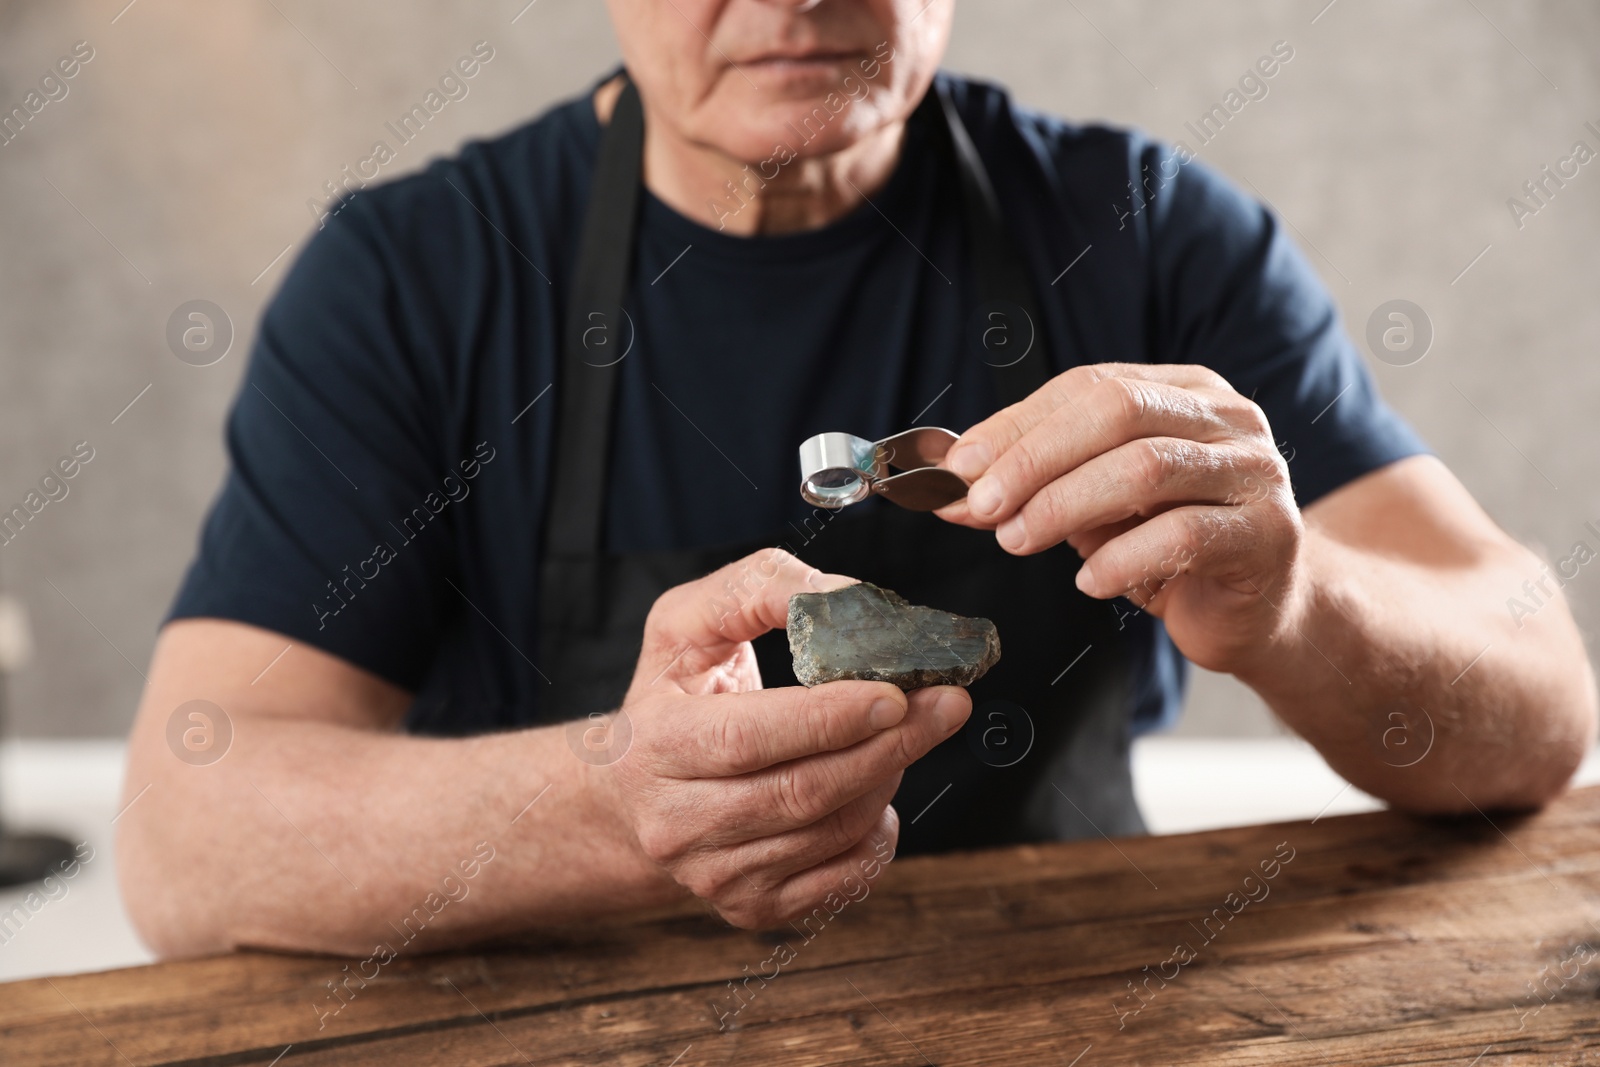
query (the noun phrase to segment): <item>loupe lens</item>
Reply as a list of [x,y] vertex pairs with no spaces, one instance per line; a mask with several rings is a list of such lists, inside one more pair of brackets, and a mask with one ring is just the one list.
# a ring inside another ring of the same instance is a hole
[[869,494],[870,490],[865,480],[858,472],[844,468],[832,468],[820,472],[805,481],[802,493],[808,502],[826,508],[837,509],[862,500]]

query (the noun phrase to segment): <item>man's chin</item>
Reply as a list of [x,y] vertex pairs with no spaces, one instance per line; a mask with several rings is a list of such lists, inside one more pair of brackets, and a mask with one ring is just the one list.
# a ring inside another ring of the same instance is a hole
[[781,59],[742,64],[736,70],[742,80],[770,99],[783,100],[798,104],[807,101],[820,101],[830,93],[844,94],[849,86],[859,83],[858,63],[871,60],[868,52],[816,59]]
[[847,106],[839,107],[839,100],[830,101],[838,110],[832,110],[817,98],[796,104],[768,105],[755,115],[748,114],[735,128],[712,131],[712,137],[722,151],[735,158],[754,163],[771,159],[780,165],[792,158],[808,158],[835,153],[851,147],[869,133],[873,126],[869,114],[854,111],[858,105],[841,96]]

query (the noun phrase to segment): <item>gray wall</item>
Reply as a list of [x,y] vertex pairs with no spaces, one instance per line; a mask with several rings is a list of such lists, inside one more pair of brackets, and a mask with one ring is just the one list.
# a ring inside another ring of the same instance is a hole
[[[410,170],[472,136],[503,130],[580,87],[615,60],[615,47],[600,3],[557,0],[440,3],[151,0],[0,4],[0,104],[9,109],[80,38],[96,55],[13,143],[0,148],[0,507],[19,502],[52,462],[86,439],[96,456],[0,555],[0,582],[28,608],[37,652],[13,682],[15,729],[33,736],[119,735],[130,720],[158,622],[192,548],[197,525],[224,472],[219,432],[263,301],[313,224],[306,203],[477,40],[489,40],[497,56],[388,171]],[[1568,0],[1335,0],[1169,3],[1152,0],[964,0],[948,64],[1006,82],[1021,100],[1061,114],[1135,124],[1174,140],[1279,39],[1292,43],[1296,56],[1201,155],[1272,202],[1291,225],[1360,337],[1374,308],[1400,297],[1424,308],[1436,333],[1430,353],[1414,366],[1374,365],[1382,386],[1507,529],[1560,555],[1600,513],[1600,492],[1591,476],[1596,446],[1600,161],[1587,166],[1519,231],[1505,201],[1580,138],[1600,150],[1600,85],[1600,7]],[[223,306],[237,330],[230,354],[211,367],[185,365],[167,348],[165,326],[175,307],[197,297]],[[1201,678],[1186,732],[1250,734],[1274,729],[1256,701],[1228,679]],[[1591,634],[1600,613],[1600,577],[1585,570],[1569,589]]]

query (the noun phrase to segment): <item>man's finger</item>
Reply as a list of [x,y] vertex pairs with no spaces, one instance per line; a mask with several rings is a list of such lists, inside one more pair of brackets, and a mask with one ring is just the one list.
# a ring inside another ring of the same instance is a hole
[[1075,367],[1051,379],[1046,385],[1018,403],[1007,407],[968,429],[951,448],[941,463],[971,483],[979,479],[997,459],[1026,434],[1060,408],[1072,409],[1081,406],[1084,398],[1097,384],[1111,377],[1163,383],[1184,388],[1222,390],[1230,388],[1224,378],[1207,368],[1190,364],[1145,364],[1105,363]]
[[726,818],[706,828],[705,842],[721,848],[783,834],[813,825],[892,778],[958,730],[970,714],[971,702],[965,691],[956,687],[933,687],[908,693],[910,706],[904,721],[848,748],[797,759],[741,776],[682,781],[679,802],[685,811],[726,813]]
[[859,902],[869,893],[871,884],[880,877],[894,857],[901,819],[892,805],[885,809],[876,826],[846,853],[793,876],[777,889],[771,905],[778,921],[785,921],[820,911],[814,922],[801,921],[808,928],[819,924],[844,906],[843,901]]
[[856,580],[842,575],[828,574],[806,564],[780,548],[759,551],[727,565],[701,579],[672,588],[657,599],[647,619],[641,660],[660,658],[664,664],[687,646],[716,652],[785,626],[789,598],[796,593],[827,591],[851,584]]
[[944,521],[952,524],[966,526],[976,529],[992,529],[994,524],[985,522],[977,519],[972,515],[965,499],[962,499],[934,511],[934,515]]
[[[1260,571],[1261,561],[1256,558],[1269,541],[1263,538],[1250,509],[1221,506],[1194,505],[1172,509],[1110,539],[1086,560],[1076,579],[1079,590],[1101,600],[1123,595],[1143,608],[1170,582],[1184,575],[1226,578]],[[1240,594],[1255,596],[1246,584]]]
[[1112,539],[1140,524],[1143,519],[1130,519],[1084,531],[1067,537],[1067,543],[1085,560],[1101,547]]
[[1001,454],[967,493],[967,506],[973,518],[998,523],[1012,515],[1047,485],[1090,460],[1141,438],[1164,437],[1211,443],[1228,439],[1236,434],[1236,420],[1229,405],[1219,404],[1211,395],[1172,384],[1125,377],[1108,377],[1100,380],[1071,405],[1059,407]]
[[682,779],[730,777],[760,771],[780,763],[851,747],[900,723],[907,713],[908,697],[900,688],[884,682],[837,681],[810,688],[787,687],[705,696],[688,700],[675,714],[653,720],[671,735],[656,739],[651,750],[662,754],[668,764],[658,769],[663,775]]
[[1275,466],[1275,456],[1258,463],[1257,454],[1237,446],[1202,444],[1178,438],[1152,437],[1139,439],[1088,460],[1036,492],[996,528],[997,541],[1006,551],[1021,555],[1043,551],[1079,533],[1128,520],[1148,518],[1179,505],[1206,503],[1240,505],[1264,495],[1288,476]]
[[[941,465],[954,470],[974,486],[994,466],[994,461],[1051,420],[1091,429],[1095,425],[1089,403],[1099,384],[1111,379],[1159,383],[1187,389],[1206,390],[1212,395],[1233,392],[1223,378],[1207,368],[1191,365],[1098,364],[1075,368],[1055,378],[1044,388],[970,428],[952,448]],[[934,513],[945,522],[991,531],[1015,508],[992,511],[992,500],[982,515],[972,507],[970,494]],[[1103,433],[1097,435],[1102,450],[1113,446]]]
[[728,858],[749,874],[759,888],[775,887],[793,875],[827,861],[853,848],[863,837],[877,826],[884,810],[890,804],[903,776],[898,773],[818,821],[807,826],[743,843],[727,850]]
[[851,747],[795,760],[729,782],[738,783],[745,798],[738,805],[745,815],[740,824],[746,839],[772,835],[812,824],[909,766],[955,733],[966,722],[972,707],[967,691],[950,685],[915,691],[904,721]]

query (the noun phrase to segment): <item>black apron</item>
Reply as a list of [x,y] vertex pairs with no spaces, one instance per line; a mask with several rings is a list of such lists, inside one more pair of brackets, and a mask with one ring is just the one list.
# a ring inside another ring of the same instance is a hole
[[[966,728],[907,770],[894,802],[902,818],[900,850],[905,854],[1029,841],[1144,832],[1133,794],[1128,758],[1132,688],[1128,639],[1110,606],[1082,596],[1073,585],[1079,559],[1067,545],[1030,557],[1012,557],[997,546],[992,535],[871,500],[838,514],[816,511],[795,554],[813,566],[877,583],[923,605],[993,619],[1002,640],[1001,662],[970,688],[975,710]],[[637,90],[627,82],[603,134],[566,319],[556,391],[558,410],[540,573],[540,663],[551,684],[540,688],[543,722],[568,720],[618,708],[632,677],[647,612],[659,594],[761,548],[792,545],[798,527],[750,544],[710,550],[624,553],[606,552],[602,540],[616,385],[622,364],[594,341],[596,329],[626,307],[640,194],[644,121]],[[941,79],[920,106],[935,111],[942,156],[959,173],[966,241],[978,281],[978,318],[998,315],[1027,342],[1022,359],[987,357],[1002,405],[1017,402],[1048,381],[1053,365],[1026,270],[1003,224],[990,180]],[[782,631],[755,641],[763,682],[770,687],[796,684]]]

